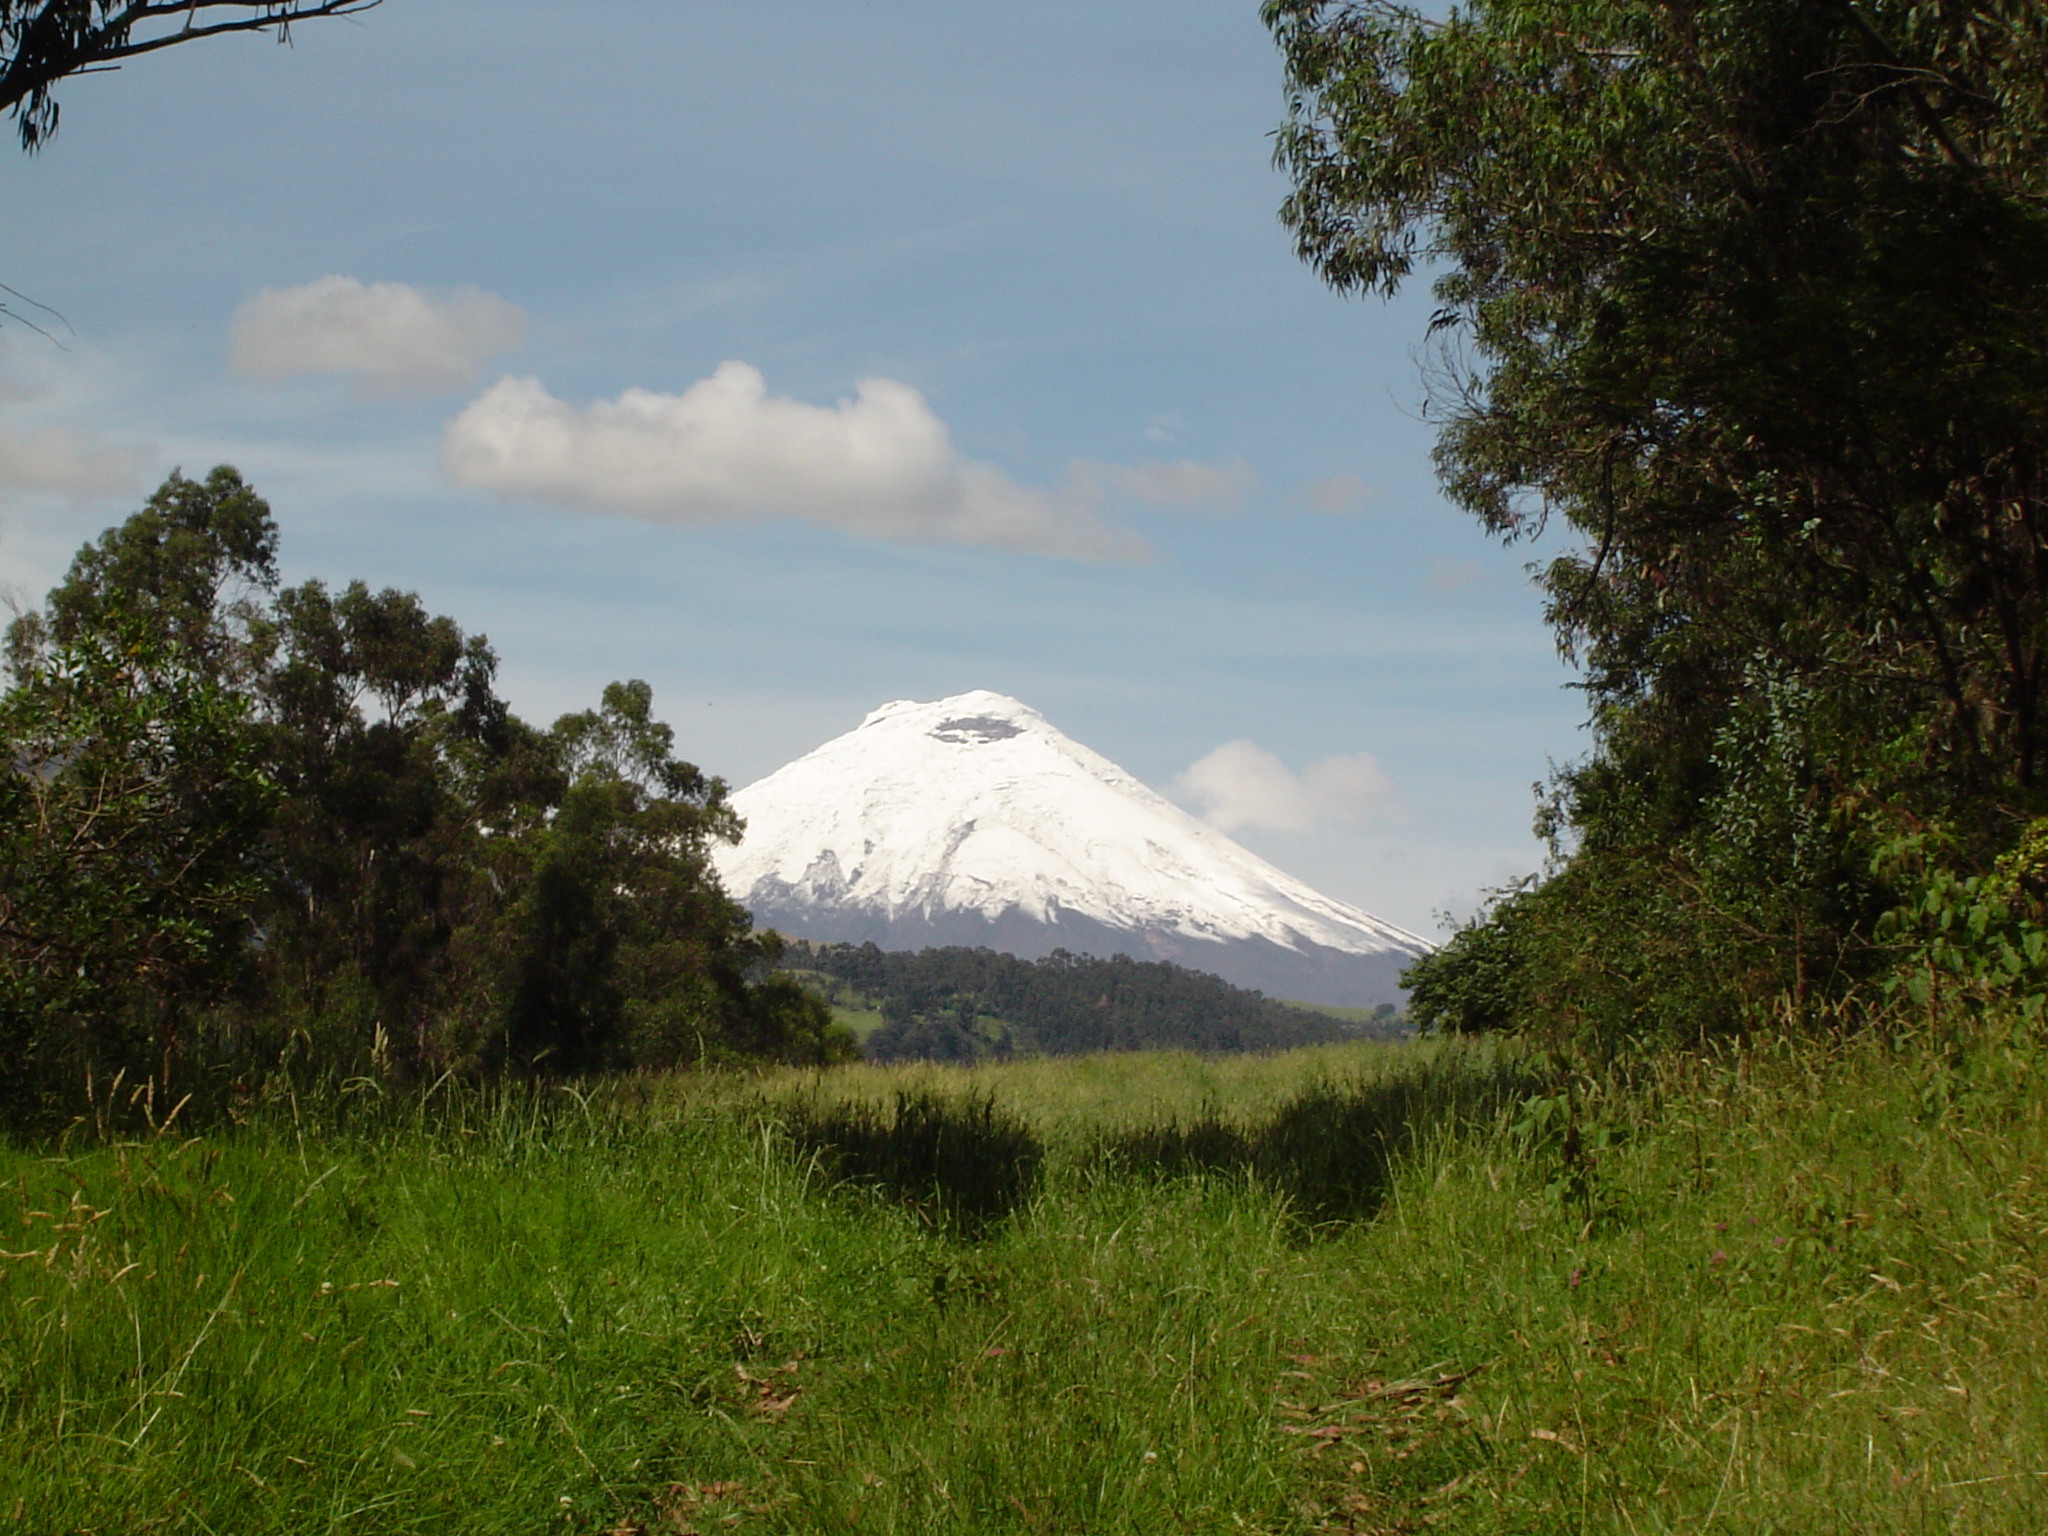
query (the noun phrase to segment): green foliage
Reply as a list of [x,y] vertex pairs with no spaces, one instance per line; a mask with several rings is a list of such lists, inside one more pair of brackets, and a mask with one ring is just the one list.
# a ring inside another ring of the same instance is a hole
[[717,886],[708,851],[741,831],[720,783],[679,759],[645,682],[611,684],[598,706],[541,731],[515,718],[495,692],[496,659],[487,642],[401,592],[312,582],[276,591],[276,528],[266,504],[225,466],[198,483],[174,474],[135,516],[83,548],[43,611],[19,616],[6,635],[11,684],[0,710],[0,984],[5,1123],[18,1130],[76,1110],[90,1080],[118,1075],[196,1100],[193,1118],[227,1112],[276,1073],[398,1082],[472,1070],[570,1076],[688,1061],[782,1060],[824,1064],[854,1053],[823,1003],[771,972],[779,950]]
[[74,642],[127,619],[142,620],[158,639],[179,646],[198,671],[243,682],[251,672],[249,630],[259,595],[276,585],[277,532],[268,507],[230,466],[220,466],[198,483],[175,471],[135,515],[80,550],[64,582],[49,595],[47,621],[49,637],[61,644]]
[[1409,1015],[1419,1030],[1473,1035],[1510,1028],[1527,1014],[1534,958],[1526,931],[1538,899],[1528,882],[1497,891],[1484,908],[1435,950],[1417,959],[1400,978],[1409,995]]
[[1439,948],[1404,971],[1411,1018],[1419,1028],[1460,1034],[1513,1030],[1601,1051],[1632,1045],[1700,1042],[1783,1017],[1816,1018],[1860,980],[1880,974],[1895,956],[1883,943],[1874,902],[1853,928],[1831,928],[1811,917],[1800,890],[1783,884],[1727,885],[1723,872],[1703,868],[1680,850],[1582,849],[1551,877],[1501,891]]
[[1878,932],[1903,954],[1902,963],[1885,981],[1888,994],[1922,1012],[1944,1015],[2015,1011],[2027,1022],[2040,1023],[2048,1006],[2048,818],[2036,818],[1987,874],[1961,876],[1930,855],[1928,835],[1903,837],[1883,849],[1879,857],[1897,878],[1910,871],[1908,900],[1885,915]]
[[[562,793],[562,776],[536,734],[511,718],[492,690],[496,660],[481,637],[466,637],[450,618],[430,615],[414,595],[352,583],[336,595],[317,580],[280,593],[253,625],[257,695],[283,801],[269,831],[273,860],[280,873],[266,927],[264,1006],[251,1010],[257,1028],[286,1013],[322,1053],[356,1071],[371,1070],[359,1050],[382,1030],[387,1064],[403,1073],[438,1070],[461,1058],[482,1022],[454,1023],[451,1000],[481,985],[470,940],[520,878],[519,860],[500,860],[502,833],[531,833]],[[487,823],[500,839],[479,836]]]
[[188,649],[124,606],[113,606],[93,629],[73,632],[22,660],[0,705],[0,1110],[12,1124],[36,1125],[48,1114],[47,1087],[57,1075],[109,1074],[137,1060],[167,1063],[178,1051],[193,1008],[217,996],[243,975],[262,879],[247,854],[274,798],[243,700],[208,675]]
[[[1278,152],[1296,187],[1284,210],[1304,257],[1340,289],[1391,292],[1422,263],[1436,270],[1438,466],[1447,489],[1493,535],[1516,541],[1561,520],[1571,543],[1539,572],[1560,649],[1581,666],[1595,733],[1592,756],[1559,776],[1547,817],[1579,879],[1495,909],[1524,930],[1483,957],[1470,941],[1437,968],[1510,1005],[1561,1004],[1597,1027],[1661,1033],[1739,1027],[1787,998],[1800,1013],[1846,995],[1890,963],[1873,925],[1903,894],[1870,876],[1874,849],[1926,825],[1946,827],[1957,868],[1983,870],[2042,803],[2048,640],[2048,368],[2048,18],[2037,4],[1890,0],[1825,5],[1756,0],[1702,7],[1659,0],[1480,0],[1437,21],[1395,4],[1268,0],[1294,96]],[[1478,981],[1513,950],[1535,968],[1525,985]]]

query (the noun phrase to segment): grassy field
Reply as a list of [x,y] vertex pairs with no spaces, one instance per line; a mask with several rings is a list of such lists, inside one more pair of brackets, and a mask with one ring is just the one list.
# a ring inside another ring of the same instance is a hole
[[867,1037],[883,1026],[883,1019],[878,1007],[855,1007],[840,1003],[833,1003],[832,1010],[834,1021],[852,1030],[856,1039],[864,1042]]
[[[2033,1042],[1984,1028],[1964,1038],[1806,1043],[1551,1082],[1504,1050],[1423,1042],[1235,1059],[1156,1055],[662,1082],[395,1106],[362,1094],[316,1118],[277,1104],[240,1131],[1,1152],[0,1525],[38,1532],[1395,1532],[2037,1532],[2048,1527],[2048,1402],[2041,1319],[2048,1255],[2043,1096]],[[973,1163],[975,1122],[1036,1149],[1020,1204],[970,1237],[936,1188],[834,1180],[863,1170],[843,1127],[900,1132],[913,1105],[964,1106],[941,1161]]]

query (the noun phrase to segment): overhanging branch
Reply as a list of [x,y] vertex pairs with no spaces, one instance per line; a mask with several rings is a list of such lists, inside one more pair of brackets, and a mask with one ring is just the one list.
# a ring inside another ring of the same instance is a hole
[[[59,110],[50,94],[58,82],[70,76],[118,67],[119,61],[195,40],[241,32],[270,31],[286,43],[294,21],[356,14],[379,5],[382,0],[139,0],[123,5],[104,0],[0,0],[0,108],[10,109],[19,121],[22,147],[32,153],[57,130]],[[153,22],[175,22],[179,25],[138,38],[134,30]],[[202,13],[241,12],[222,19],[200,20]]]

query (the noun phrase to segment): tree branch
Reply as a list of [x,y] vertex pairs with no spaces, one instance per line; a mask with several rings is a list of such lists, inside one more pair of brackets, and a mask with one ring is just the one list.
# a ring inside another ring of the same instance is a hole
[[1841,0],[1841,7],[1863,38],[1879,52],[1885,63],[1899,73],[1897,82],[1931,136],[1952,164],[1973,174],[1982,175],[1982,170],[1975,160],[1959,147],[1949,132],[1943,119],[1920,88],[1916,77],[1923,77],[1929,73],[1906,65],[1887,41],[1863,15],[1853,0]]
[[[376,7],[382,0],[137,0],[120,8],[103,0],[0,0],[0,44],[9,50],[0,71],[0,108],[11,109],[19,122],[23,149],[32,153],[57,130],[58,107],[49,94],[66,77],[118,67],[118,61],[194,40],[240,32],[275,31],[280,42],[287,42],[293,21],[351,15]],[[184,25],[138,40],[132,35],[137,25],[181,17]],[[225,20],[197,22],[198,13],[226,9],[247,13]]]

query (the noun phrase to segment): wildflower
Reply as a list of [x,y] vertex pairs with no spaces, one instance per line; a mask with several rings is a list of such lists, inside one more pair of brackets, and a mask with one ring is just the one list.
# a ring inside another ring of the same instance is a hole
[[1710,1261],[1712,1266],[1717,1268],[1723,1266],[1727,1261],[1727,1256],[1724,1250],[1716,1249],[1713,1253]]
[[1576,1267],[1571,1270],[1568,1280],[1568,1289],[1577,1289],[1581,1282],[1583,1274],[1582,1269]]

